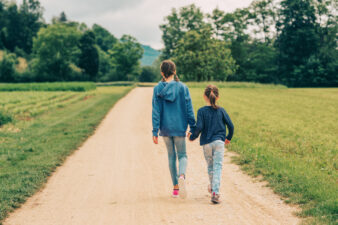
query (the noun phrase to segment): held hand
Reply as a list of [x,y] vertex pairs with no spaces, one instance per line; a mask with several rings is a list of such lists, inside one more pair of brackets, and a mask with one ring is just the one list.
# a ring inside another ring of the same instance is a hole
[[230,141],[226,139],[225,141],[225,145],[231,144],[230,143]]
[[191,132],[187,132],[187,137],[189,140],[192,133]]
[[157,136],[153,136],[153,140],[154,144],[158,144],[158,137]]

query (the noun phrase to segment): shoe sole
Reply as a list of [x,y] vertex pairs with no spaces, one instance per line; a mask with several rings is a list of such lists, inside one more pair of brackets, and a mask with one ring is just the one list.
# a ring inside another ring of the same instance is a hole
[[211,200],[212,203],[215,204],[220,204],[220,201],[215,201]]
[[179,189],[179,194],[180,198],[184,198],[183,199],[187,197],[187,195],[185,183],[185,179],[182,177],[180,177],[178,181]]

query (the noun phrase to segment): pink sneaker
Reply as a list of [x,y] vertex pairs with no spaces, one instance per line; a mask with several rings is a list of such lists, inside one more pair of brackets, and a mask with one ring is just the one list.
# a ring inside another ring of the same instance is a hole
[[179,190],[177,189],[173,189],[172,197],[177,198],[179,195]]

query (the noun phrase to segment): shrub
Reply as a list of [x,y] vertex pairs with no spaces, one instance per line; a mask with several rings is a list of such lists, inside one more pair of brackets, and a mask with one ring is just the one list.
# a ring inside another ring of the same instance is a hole
[[2,60],[0,62],[0,81],[5,82],[12,82],[15,80],[16,70],[15,68],[17,63],[18,63],[17,58],[15,54],[3,52]]
[[142,82],[152,82],[156,80],[160,80],[160,76],[157,72],[155,68],[151,66],[144,66],[143,68],[142,66],[142,71],[139,77],[139,81]]
[[8,123],[12,122],[13,119],[11,115],[8,113],[2,110],[0,110],[0,126],[1,126]]

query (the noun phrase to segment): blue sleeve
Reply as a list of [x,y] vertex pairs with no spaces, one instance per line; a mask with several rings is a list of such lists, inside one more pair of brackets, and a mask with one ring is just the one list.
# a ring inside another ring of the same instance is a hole
[[198,110],[197,117],[197,123],[195,128],[191,136],[190,135],[190,140],[195,140],[199,135],[203,129],[204,123],[202,114],[201,110]]
[[225,110],[223,108],[222,112],[223,110],[223,121],[226,125],[229,131],[228,135],[227,135],[226,139],[230,141],[232,139],[234,131],[234,126],[229,116]]
[[152,129],[153,136],[158,136],[158,133],[160,125],[160,105],[155,88],[154,89],[152,101],[152,119],[153,131]]
[[194,130],[196,126],[196,122],[194,112],[190,95],[188,87],[185,87],[185,97],[187,110],[188,122],[190,129],[191,134]]

